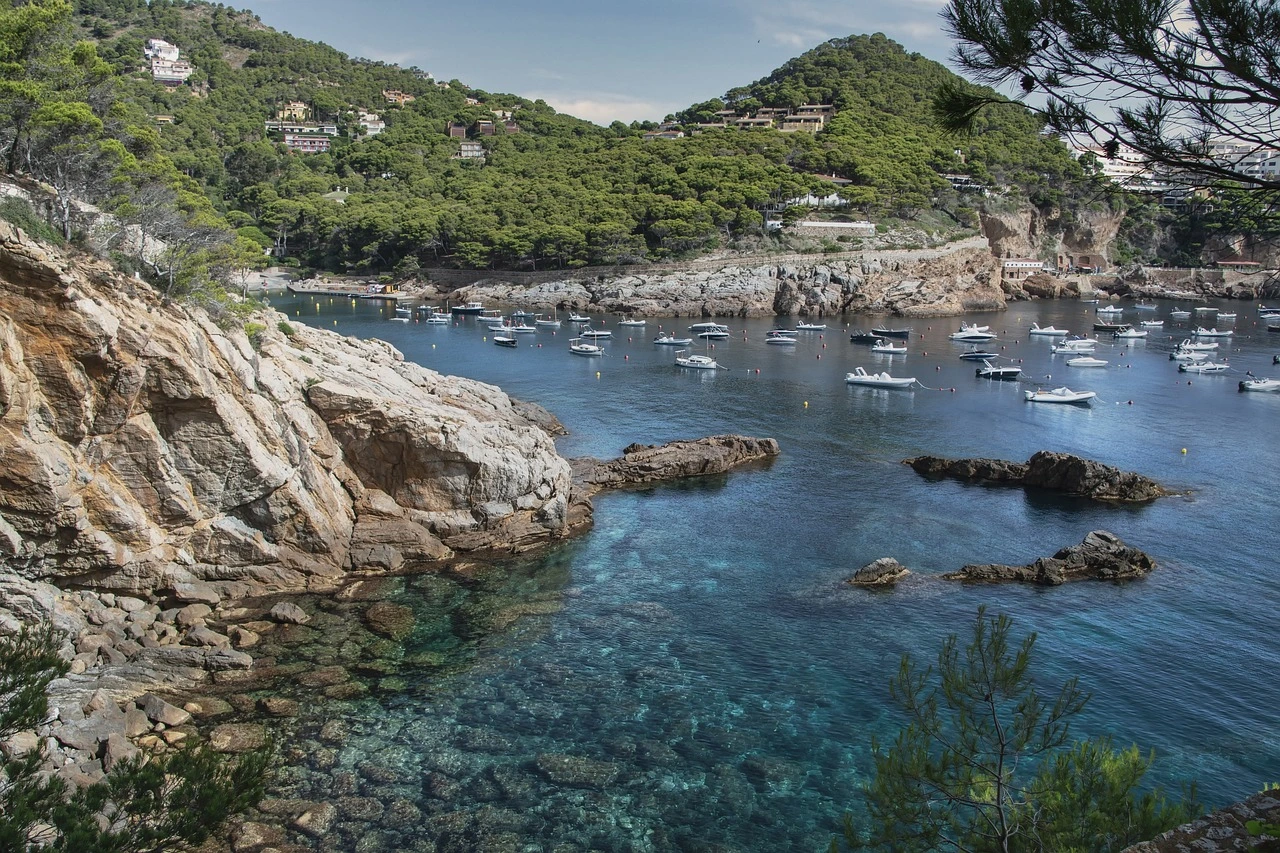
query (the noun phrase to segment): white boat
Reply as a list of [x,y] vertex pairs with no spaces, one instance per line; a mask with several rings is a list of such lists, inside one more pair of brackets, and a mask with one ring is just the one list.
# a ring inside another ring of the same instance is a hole
[[1015,380],[1019,378],[1022,371],[1022,367],[1012,366],[999,366],[992,364],[989,360],[985,360],[982,367],[976,368],[976,376],[980,378],[986,378],[1000,380]]
[[587,323],[591,322],[591,318],[588,316],[580,315],[575,312],[570,314],[569,321],[573,323]]
[[988,331],[980,331],[969,329],[964,329],[949,335],[949,339],[953,341],[968,342],[982,342],[995,339],[997,335]]
[[1081,404],[1086,403],[1096,397],[1096,392],[1088,391],[1074,391],[1064,386],[1052,390],[1042,389],[1024,392],[1025,400],[1031,402],[1067,404]]
[[1041,327],[1036,323],[1034,323],[1029,331],[1030,335],[1055,337],[1060,336],[1066,336],[1070,334],[1068,330],[1060,330],[1051,325],[1045,327]]
[[510,327],[501,322],[500,323],[492,324],[487,326],[489,331],[498,332],[505,332],[510,331]]
[[516,333],[534,333],[538,330],[536,326],[522,322],[518,324],[510,327],[509,331]]
[[990,332],[990,325],[985,325],[967,324],[962,322],[959,332],[971,331],[978,332]]
[[480,315],[484,310],[483,303],[476,301],[469,301],[462,305],[455,306],[451,306],[449,310],[454,314]]
[[681,367],[697,369],[718,369],[719,365],[715,360],[706,355],[690,354],[688,350],[679,350],[675,352],[675,365]]
[[1195,313],[1213,313],[1217,311],[1217,309],[1213,307],[1207,306],[1198,306],[1193,309]]
[[725,339],[731,335],[726,328],[721,327],[719,328],[705,330],[697,333],[697,337],[705,339]]
[[425,322],[428,324],[437,325],[449,325],[452,321],[452,315],[445,313],[433,312]]
[[600,356],[604,355],[604,349],[596,344],[584,342],[578,338],[570,339],[569,346],[569,350],[572,354],[589,357]]
[[407,306],[399,306],[395,308],[393,320],[408,323],[412,318],[412,312]]
[[1064,341],[1052,347],[1051,351],[1056,354],[1088,353],[1094,351],[1098,342],[1096,339],[1086,338],[1073,338]]
[[1220,311],[1217,315],[1217,319],[1221,321],[1235,321],[1238,315],[1234,312],[1226,313]]
[[1223,372],[1229,369],[1229,365],[1223,362],[1201,361],[1185,363],[1179,364],[1178,368],[1180,372],[1191,373],[1212,373]]
[[1190,319],[1191,315],[1190,311],[1174,308],[1170,314],[1171,319],[1178,320],[1185,320]]
[[659,345],[670,345],[687,346],[692,342],[692,338],[678,338],[669,333],[661,333],[653,339],[653,343]]
[[779,345],[794,345],[797,343],[796,332],[792,330],[777,329],[766,332],[766,344]]
[[714,322],[701,322],[690,326],[688,330],[696,333],[708,331],[723,331],[727,333],[729,330],[727,326]]
[[1106,360],[1097,359],[1091,356],[1079,356],[1074,358],[1069,359],[1065,362],[1067,366],[1083,368],[1098,368],[1105,367],[1110,363]]
[[589,338],[593,339],[600,338],[611,338],[612,334],[612,330],[595,330],[588,327],[579,332],[579,336],[582,338]]
[[1195,362],[1207,360],[1210,356],[1209,352],[1193,351],[1179,349],[1170,354],[1170,360],[1182,362]]
[[1228,337],[1233,335],[1233,330],[1228,330],[1206,329],[1202,327],[1198,327],[1193,334],[1198,337]]
[[539,314],[540,315],[535,315],[534,325],[538,327],[557,328],[561,327],[561,321],[553,316],[552,318],[547,318]]
[[1147,337],[1148,332],[1144,330],[1135,329],[1131,326],[1125,326],[1113,334],[1118,339],[1141,339]]
[[916,382],[915,377],[894,377],[886,372],[868,374],[863,367],[859,366],[851,373],[847,373],[845,378],[846,384],[853,384],[877,387],[892,388],[907,388]]
[[798,323],[796,327],[796,331],[821,331],[827,328],[826,324],[802,323]]
[[623,327],[644,327],[646,324],[646,320],[627,317],[618,321],[618,326]]
[[[501,312],[495,309],[489,309],[478,312],[478,317],[481,322],[491,322],[495,321],[502,322],[504,318]],[[469,313],[467,312],[453,312],[456,313]]]
[[1262,305],[1258,305],[1258,313],[1259,317],[1267,317],[1280,316],[1280,307],[1269,307]]
[[1162,328],[1164,324],[1164,320],[1144,320],[1140,322],[1140,326],[1146,328]]
[[1158,309],[1154,303],[1140,301],[1134,305],[1134,308],[1138,310],[1144,310],[1149,311]]
[[494,335],[492,340],[495,345],[511,348],[518,347],[518,342],[515,337],[508,335]]
[[1102,306],[1095,310],[1099,314],[1122,314],[1124,309],[1119,306]]
[[1201,342],[1184,339],[1178,346],[1176,350],[1196,352],[1206,352],[1216,350],[1219,345],[1215,342]]
[[1280,392],[1280,379],[1260,378],[1254,378],[1243,380],[1239,383],[1239,391],[1244,392]]
[[873,345],[871,348],[872,353],[893,355],[900,354],[905,354],[908,347],[904,344],[899,346],[888,340],[884,340]]

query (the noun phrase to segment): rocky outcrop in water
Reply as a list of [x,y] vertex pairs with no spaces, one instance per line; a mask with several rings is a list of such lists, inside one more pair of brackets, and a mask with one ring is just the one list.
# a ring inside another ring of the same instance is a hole
[[847,582],[852,585],[861,586],[890,586],[910,574],[909,570],[893,558],[885,557],[878,559],[858,570]]
[[1127,545],[1118,537],[1106,531],[1093,531],[1087,535],[1081,544],[1061,549],[1051,557],[1038,559],[1032,563],[1020,566],[993,564],[966,565],[956,572],[943,575],[944,579],[972,582],[1020,582],[1051,586],[1071,581],[1088,579],[1110,581],[1130,580],[1144,576],[1156,567],[1155,561],[1142,551]]
[[1006,301],[999,285],[999,265],[980,237],[939,249],[869,251],[854,257],[827,258],[798,256],[781,261],[694,261],[681,268],[652,271],[621,271],[617,274],[585,276],[567,272],[560,278],[527,284],[504,280],[501,272],[485,273],[484,278],[450,293],[451,299],[497,301],[548,313],[554,309],[653,316],[698,316],[753,317],[783,315],[829,316],[845,313],[889,313],[915,317],[956,315],[966,311],[1002,309]]
[[1040,450],[1025,463],[978,458],[956,460],[930,456],[915,457],[903,461],[920,474],[933,479],[949,478],[972,482],[1040,488],[1101,501],[1120,502],[1145,502],[1171,493],[1157,483],[1142,475],[1069,454]]
[[1253,821],[1280,827],[1280,789],[1273,788],[1162,834],[1154,839],[1127,848],[1121,853],[1233,853],[1251,850],[1262,852],[1280,850],[1280,838],[1272,834],[1263,835],[1250,833],[1247,824]]
[[776,439],[731,435],[720,435],[689,441],[676,441],[661,445],[634,444],[625,448],[621,457],[605,462],[589,458],[571,460],[576,479],[589,492],[612,488],[722,473],[747,463],[770,459],[780,452]]

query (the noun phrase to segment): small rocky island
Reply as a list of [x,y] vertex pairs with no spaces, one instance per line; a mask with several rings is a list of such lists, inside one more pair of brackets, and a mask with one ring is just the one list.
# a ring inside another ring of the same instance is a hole
[[924,477],[935,479],[946,478],[997,485],[1009,485],[1043,489],[1099,501],[1125,503],[1150,501],[1172,493],[1150,478],[1077,456],[1045,450],[1037,452],[1025,463],[979,458],[955,460],[932,456],[922,456],[903,460]]
[[780,453],[777,441],[771,438],[759,438],[737,435],[718,435],[695,440],[675,441],[661,445],[632,444],[624,448],[622,457],[607,462],[587,457],[570,460],[575,482],[593,493],[603,489],[723,473],[734,467],[775,457]]
[[1055,586],[1071,581],[1088,579],[1110,581],[1130,580],[1145,576],[1156,567],[1155,561],[1144,552],[1126,544],[1117,536],[1108,531],[1091,531],[1079,545],[1069,546],[1058,551],[1051,557],[1042,557],[1029,564],[1018,566],[991,564],[966,565],[956,572],[943,575],[944,579],[971,582],[1021,582],[1049,586]]

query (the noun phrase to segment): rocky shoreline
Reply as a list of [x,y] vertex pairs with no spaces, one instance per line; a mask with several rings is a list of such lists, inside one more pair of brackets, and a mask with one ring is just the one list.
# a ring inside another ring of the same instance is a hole
[[991,485],[1005,485],[1044,490],[1106,502],[1125,503],[1147,502],[1173,493],[1151,479],[1139,474],[1073,455],[1048,451],[1039,451],[1024,464],[995,459],[976,458],[956,460],[931,456],[914,457],[902,461],[924,477],[937,480],[946,478]]

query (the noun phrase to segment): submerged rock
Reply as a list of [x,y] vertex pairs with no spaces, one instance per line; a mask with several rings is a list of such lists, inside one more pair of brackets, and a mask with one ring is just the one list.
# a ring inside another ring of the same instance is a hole
[[1058,585],[1070,581],[1086,579],[1118,581],[1143,577],[1156,567],[1155,561],[1141,550],[1127,545],[1118,537],[1106,531],[1093,531],[1087,535],[1081,544],[1063,548],[1051,557],[1037,559],[1032,563],[1020,566],[993,564],[966,565],[958,571],[944,575],[944,579],[974,582],[1021,582],[1045,585]]
[[1040,450],[1025,463],[983,458],[953,460],[940,457],[924,456],[903,460],[922,476],[938,479],[947,478],[994,484],[1006,484],[1045,489],[1101,501],[1124,502],[1145,502],[1171,493],[1158,483],[1145,476],[1074,455]]
[[894,558],[884,557],[876,560],[860,569],[850,578],[846,582],[852,585],[865,586],[886,586],[894,584],[911,572]]
[[573,787],[601,789],[607,786],[615,780],[619,771],[616,765],[583,757],[564,754],[539,754],[535,761],[535,765],[542,774],[555,784]]

